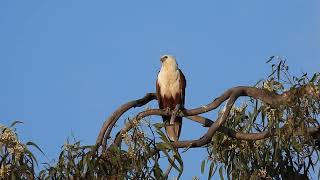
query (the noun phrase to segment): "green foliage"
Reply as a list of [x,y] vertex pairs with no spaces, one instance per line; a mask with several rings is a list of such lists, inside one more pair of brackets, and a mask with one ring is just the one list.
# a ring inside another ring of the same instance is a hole
[[[68,139],[63,146],[60,154],[56,163],[52,165],[47,163],[44,164],[44,168],[36,175],[34,171],[34,166],[37,162],[33,154],[27,148],[27,146],[32,146],[42,152],[42,151],[34,142],[28,142],[24,144],[19,141],[15,129],[3,126],[1,126],[1,164],[0,179],[90,179],[165,179],[165,175],[159,164],[160,154],[155,149],[162,150],[166,158],[168,158],[168,162],[172,163],[174,168],[178,170],[182,175],[183,167],[183,163],[180,155],[177,150],[173,149],[171,143],[161,129],[164,125],[157,124],[156,130],[152,128],[150,124],[147,125],[153,135],[152,139],[145,135],[146,129],[143,129],[141,124],[137,123],[130,131],[123,135],[124,146],[121,147],[113,146],[107,149],[95,146],[83,146],[80,142],[74,139],[71,144]],[[156,131],[164,143],[163,146],[156,147],[156,138],[152,132]],[[15,121],[13,125],[17,123]]]
[[161,179],[163,174],[158,163],[159,155],[152,151],[153,147],[154,141],[145,136],[145,135],[140,126],[136,126],[130,131],[122,136],[126,145],[123,149],[113,146],[107,149],[102,149],[95,146],[81,146],[80,141],[75,141],[72,145],[68,142],[63,146],[57,164],[53,166],[47,164],[44,170],[40,171],[39,179],[104,179],[102,178],[111,179]]
[[[224,125],[229,128],[239,132],[252,133],[267,131],[274,131],[276,135],[266,139],[254,141],[244,141],[231,138],[219,132],[214,135],[212,139],[212,144],[208,147],[209,159],[216,166],[220,166],[219,171],[221,177],[222,166],[226,171],[227,176],[233,179],[271,179],[275,178],[290,179],[294,176],[299,176],[307,178],[310,170],[314,170],[315,166],[319,159],[319,148],[315,146],[316,140],[308,134],[308,129],[318,127],[319,123],[316,118],[319,117],[319,99],[314,98],[307,93],[301,94],[297,92],[287,105],[272,106],[258,100],[250,99],[239,106],[233,108],[227,121]],[[257,83],[257,87],[278,93],[282,93],[289,90],[293,91],[297,88],[308,84],[319,94],[320,81],[319,74],[315,74],[309,79],[306,73],[299,78],[290,76],[288,65],[287,67],[284,60],[280,60],[278,64],[272,64],[272,70],[267,80]],[[209,172],[209,177],[213,174]]]
[[24,144],[19,140],[18,136],[15,131],[14,126],[18,123],[22,123],[18,121],[14,121],[9,127],[3,126],[5,125],[0,125],[0,155],[1,159],[0,166],[0,179],[34,179],[34,168],[37,163],[36,159],[27,146],[33,146],[41,151],[36,144],[32,143],[33,142],[28,142]]

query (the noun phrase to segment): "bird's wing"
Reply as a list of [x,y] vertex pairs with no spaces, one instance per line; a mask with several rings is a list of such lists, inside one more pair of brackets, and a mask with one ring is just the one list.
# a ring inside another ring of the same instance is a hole
[[158,77],[157,75],[156,86],[156,94],[159,106],[160,109],[163,109],[163,104],[161,96],[161,92],[160,87],[158,81]]
[[180,88],[181,94],[180,92],[181,98],[181,100],[183,107],[185,103],[185,95],[186,81],[185,77],[181,70],[179,68],[180,78],[180,84],[179,82],[180,86]]

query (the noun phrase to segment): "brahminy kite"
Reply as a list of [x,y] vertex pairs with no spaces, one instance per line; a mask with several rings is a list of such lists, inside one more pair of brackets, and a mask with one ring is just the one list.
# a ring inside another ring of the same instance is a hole
[[[178,104],[182,107],[184,107],[185,101],[185,92],[186,82],[185,77],[181,70],[178,67],[176,60],[173,56],[169,55],[165,55],[160,58],[162,65],[157,77],[156,86],[156,93],[158,101],[159,107],[161,109],[172,111]],[[170,122],[171,116],[161,116],[166,126],[165,127],[167,135],[171,141],[177,141],[181,133],[182,117],[175,117],[174,122]]]

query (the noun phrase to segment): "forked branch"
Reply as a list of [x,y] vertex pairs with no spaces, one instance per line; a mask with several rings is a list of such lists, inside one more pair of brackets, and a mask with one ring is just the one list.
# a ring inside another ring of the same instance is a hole
[[[275,134],[275,130],[270,130],[258,133],[247,133],[237,132],[223,126],[225,122],[230,114],[230,111],[237,99],[242,96],[245,96],[260,100],[267,104],[275,107],[281,105],[291,106],[295,99],[304,95],[314,98],[319,98],[319,94],[317,94],[313,85],[308,84],[294,89],[292,89],[280,94],[263,89],[252,87],[241,86],[232,88],[226,91],[220,96],[207,105],[192,109],[184,109],[176,116],[185,117],[210,128],[208,130],[201,138],[194,140],[180,141],[172,142],[173,147],[178,148],[200,147],[209,143],[217,130],[231,137],[244,140],[257,140],[269,137]],[[157,98],[154,93],[148,93],[143,98],[129,102],[123,105],[112,114],[105,122],[101,129],[96,143],[106,146],[106,141],[109,137],[114,126],[117,121],[125,112],[134,107],[140,107]],[[113,145],[119,146],[122,140],[122,134],[127,132],[137,123],[144,118],[152,115],[163,116],[161,115],[169,116],[172,114],[160,109],[148,109],[137,114],[132,120],[128,121],[115,138]],[[209,119],[198,116],[199,115],[214,110],[219,106],[226,101],[227,101],[221,116],[214,122]],[[318,132],[318,126],[309,130],[311,134]]]

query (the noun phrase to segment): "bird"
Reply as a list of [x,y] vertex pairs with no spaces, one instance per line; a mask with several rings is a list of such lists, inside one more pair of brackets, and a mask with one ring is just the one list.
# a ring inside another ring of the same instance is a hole
[[[161,68],[157,75],[156,86],[156,95],[158,100],[158,104],[160,109],[164,109],[166,112],[171,111],[175,109],[177,105],[180,105],[180,108],[184,108],[185,100],[185,96],[186,80],[184,75],[178,66],[176,59],[171,55],[164,55],[160,57],[161,64]],[[162,116],[163,122],[165,123],[165,127],[166,133],[170,140],[171,141],[177,141],[180,136],[182,124],[182,117],[176,117],[173,122],[170,123],[171,116]]]

